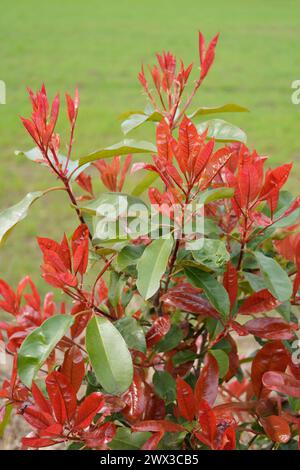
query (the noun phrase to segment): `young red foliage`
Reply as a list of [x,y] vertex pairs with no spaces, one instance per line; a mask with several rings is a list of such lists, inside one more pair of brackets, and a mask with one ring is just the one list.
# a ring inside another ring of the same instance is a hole
[[[171,446],[169,433],[175,434],[177,448],[183,450],[232,450],[245,447],[258,449],[295,447],[295,437],[299,432],[299,412],[296,398],[300,398],[300,370],[296,343],[298,324],[296,315],[300,302],[300,251],[299,218],[300,199],[282,191],[293,166],[289,163],[265,171],[266,157],[238,142],[232,142],[229,122],[221,133],[227,145],[220,143],[214,121],[200,131],[194,120],[217,109],[202,107],[191,114],[190,105],[213,64],[218,35],[206,46],[203,35],[199,33],[200,72],[190,93],[186,93],[192,65],[186,66],[170,52],[157,53],[157,64],[149,70],[154,88],[149,85],[143,67],[138,77],[151,105],[136,120],[155,124],[156,151],[151,159],[132,164],[132,155],[122,156],[123,151],[138,151],[143,144],[128,141],[119,146],[111,159],[94,160],[96,153],[79,161],[71,160],[79,106],[79,92],[66,96],[69,137],[66,158],[60,152],[60,137],[56,130],[60,106],[58,94],[50,104],[44,84],[36,93],[29,89],[32,111],[31,119],[22,119],[25,128],[37,146],[35,161],[48,167],[61,184],[45,191],[64,190],[79,224],[74,232],[65,234],[60,242],[44,237],[37,240],[43,256],[42,276],[47,283],[63,292],[65,301],[58,307],[51,292],[43,300],[31,278],[27,276],[14,288],[0,279],[0,309],[6,314],[0,323],[1,349],[13,357],[10,378],[4,380],[0,393],[0,421],[4,424],[11,406],[34,430],[22,440],[23,448],[40,448],[69,443],[81,449],[108,449],[120,445],[119,435],[126,434],[129,446],[136,447],[136,433],[150,433],[141,445],[142,450],[153,450]],[[159,217],[157,252],[151,242],[152,230],[144,231],[133,238],[111,239],[107,243],[98,238],[98,196],[93,189],[93,172],[98,171],[101,181],[116,203],[124,185],[131,166],[131,172],[144,169],[155,173],[160,180],[150,189],[148,176],[135,189],[129,201],[137,202],[138,192],[148,189],[148,200]],[[205,218],[204,227],[191,233],[186,229],[185,218],[193,225],[199,216]],[[165,225],[171,220],[171,238],[166,242],[162,236]],[[144,299],[143,287],[158,286],[151,298]],[[195,249],[188,244],[200,236],[204,237],[204,245]],[[85,192],[79,196],[73,190],[74,181]],[[32,365],[34,379],[31,385],[26,372]],[[244,336],[250,336],[247,351],[241,344]],[[237,105],[226,105],[225,110],[238,110]],[[68,330],[59,326],[69,322]],[[13,217],[20,215],[14,208]]]

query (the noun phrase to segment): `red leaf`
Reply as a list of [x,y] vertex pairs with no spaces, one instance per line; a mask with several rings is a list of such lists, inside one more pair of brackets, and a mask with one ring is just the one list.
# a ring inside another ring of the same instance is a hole
[[49,414],[50,416],[51,414],[51,408],[48,400],[46,400],[46,399],[41,391],[34,382],[33,382],[31,391],[36,405],[40,408],[40,410]]
[[201,190],[207,189],[211,184],[214,179],[219,173],[229,160],[234,152],[225,146],[224,148],[221,148],[214,153],[210,159],[205,169],[205,172],[200,181],[201,185]]
[[230,261],[229,263],[228,261],[226,271],[224,274],[223,284],[225,288],[228,293],[230,301],[231,309],[232,310],[234,306],[237,297],[238,291],[238,278],[237,271]]
[[154,322],[152,326],[149,330],[146,335],[146,339],[147,347],[150,348],[154,346],[156,344],[166,335],[169,330],[171,326],[170,318],[168,317],[161,317],[154,321]]
[[159,443],[164,436],[165,433],[162,430],[161,432],[157,432],[152,435],[145,443],[142,447],[141,450],[155,450],[157,447]]
[[[44,256],[44,260],[49,251],[56,253],[61,260],[66,270],[71,270],[71,262],[69,248],[67,239],[65,234],[62,241],[60,244],[53,240],[47,238],[43,238],[39,237],[37,239],[39,246]],[[51,254],[50,257],[51,260]]]
[[156,134],[156,144],[159,158],[161,158],[167,161],[171,162],[173,153],[172,150],[171,145],[171,141],[172,137],[171,135],[170,128],[164,118],[158,125],[157,127]]
[[15,315],[18,313],[19,304],[16,296],[14,292],[10,286],[4,281],[0,279],[0,294],[3,298],[3,299],[0,303],[0,308],[6,311]]
[[177,397],[177,401],[180,414],[188,421],[193,421],[195,414],[195,401],[193,391],[189,384],[185,382],[181,377],[177,377],[176,381]]
[[87,192],[93,195],[92,180],[91,175],[88,175],[83,172],[81,172],[79,176],[76,179],[77,184],[83,189]]
[[85,369],[84,360],[79,348],[77,346],[73,346],[65,352],[64,360],[61,368],[60,372],[68,378],[74,389],[76,394],[82,383],[85,373]]
[[217,397],[218,389],[219,369],[218,364],[215,358],[212,354],[208,353],[206,357],[205,364],[197,381],[195,389],[195,396],[196,408],[200,409],[199,408],[200,404],[204,399],[211,407],[213,405]]
[[144,419],[146,410],[149,403],[151,399],[150,387],[142,378],[140,373],[135,369],[133,381],[131,385],[127,391],[121,396],[122,400],[126,403],[126,407],[122,411],[122,413],[128,422],[132,423]]
[[281,393],[291,396],[291,397],[300,398],[300,380],[295,379],[294,377],[285,373],[279,372],[275,372],[271,371],[267,372],[263,375],[262,381],[264,386],[269,389]]
[[273,317],[268,317],[264,318],[260,318],[248,321],[243,327],[250,333],[261,338],[268,339],[272,339],[287,340],[291,339],[295,336],[295,332],[298,328],[298,325],[290,324],[279,318]]
[[85,432],[83,436],[85,442],[88,447],[102,450],[106,450],[107,448],[106,444],[110,442],[114,438],[116,431],[116,427],[112,422],[107,422],[100,427],[90,432]]
[[282,443],[286,443],[290,440],[291,434],[289,426],[287,422],[283,417],[272,415],[265,418],[260,419],[262,425],[268,437],[274,442]]
[[265,289],[258,292],[256,292],[251,295],[243,302],[238,311],[239,314],[247,315],[254,314],[263,313],[267,312],[276,308],[280,303],[267,289]]
[[39,410],[33,406],[27,406],[23,412],[23,416],[28,423],[35,428],[41,430],[39,429],[44,429],[48,427],[49,425],[53,424],[53,417],[49,414]]
[[77,404],[75,392],[67,377],[59,372],[55,371],[46,377],[46,387],[56,420],[63,425],[67,418],[69,421],[73,416],[75,412]]
[[185,116],[184,116],[179,129],[179,137],[177,150],[175,154],[178,164],[182,173],[186,173],[188,166],[189,160],[194,160],[198,154],[200,147],[199,136],[196,128],[190,120]]
[[197,314],[210,317],[219,318],[218,312],[212,308],[210,302],[200,295],[200,289],[195,288],[187,283],[182,283],[168,290],[167,293],[160,297],[160,300],[169,305],[173,306],[178,309]]
[[88,228],[85,224],[81,224],[75,231],[73,234],[72,239],[73,266],[74,273],[78,272],[82,275],[84,274],[87,268],[88,260],[88,252],[89,236],[89,232]]
[[268,170],[266,177],[265,182],[260,195],[260,201],[266,200],[272,212],[274,212],[276,208],[279,196],[279,192],[280,190],[287,180],[289,176],[292,167],[292,163],[289,164],[285,164],[272,170]]
[[76,416],[75,423],[75,427],[83,429],[89,426],[92,422],[95,416],[101,409],[104,405],[104,399],[102,394],[98,392],[94,392],[87,396],[81,404],[78,409]]
[[215,35],[211,41],[207,49],[207,51],[205,51],[205,46],[204,39],[201,33],[199,33],[199,51],[201,67],[201,72],[200,79],[203,80],[207,74],[210,68],[213,63],[215,55],[215,50],[217,43],[219,35],[219,34]]
[[284,372],[288,364],[289,360],[289,355],[286,349],[281,341],[276,341],[267,343],[259,350],[254,359],[252,363],[251,374],[251,379],[254,392],[257,397],[261,395],[263,386],[262,385],[262,378],[265,372],[270,371],[277,371]]
[[135,432],[141,431],[158,432],[180,432],[185,431],[184,427],[176,423],[170,422],[172,421],[162,420],[150,420],[146,421],[143,421],[139,423],[137,423],[132,426],[132,430]]
[[45,438],[41,438],[37,436],[35,438],[33,434],[32,437],[26,437],[22,438],[22,445],[27,448],[39,448],[53,446],[51,445],[57,444],[57,442],[53,440]]
[[201,400],[198,405],[199,411],[199,423],[201,427],[201,433],[195,433],[198,439],[206,445],[213,446],[217,431],[217,426],[216,417],[213,411],[209,405],[205,400]]

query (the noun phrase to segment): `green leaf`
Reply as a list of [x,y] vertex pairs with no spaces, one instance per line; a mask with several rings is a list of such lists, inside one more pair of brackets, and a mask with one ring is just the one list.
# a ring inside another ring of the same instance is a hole
[[249,109],[246,108],[237,104],[231,103],[229,103],[224,105],[212,107],[200,107],[195,110],[192,114],[188,116],[191,120],[192,119],[196,117],[211,114],[219,113],[236,112],[249,112]]
[[192,362],[197,358],[197,354],[193,351],[189,350],[184,350],[182,351],[178,351],[172,358],[172,362],[174,366],[175,367],[176,367],[188,362]]
[[223,188],[209,189],[201,193],[197,201],[200,204],[205,204],[218,200],[223,199],[232,198],[234,194],[234,188],[224,187]]
[[[47,166],[47,163],[43,161],[43,156],[39,148],[35,147],[28,151],[22,151],[18,150],[14,152],[18,156],[24,156],[28,159],[35,162],[42,164],[43,166]],[[68,164],[68,168],[67,177],[71,177],[71,181],[75,180],[80,174],[83,171],[89,166],[89,163],[83,166],[79,166],[79,160],[69,160]],[[58,154],[57,157],[63,168],[64,168],[67,162],[67,157],[62,154]],[[48,156],[51,162],[55,164],[55,161],[50,151]]]
[[13,228],[16,224],[26,218],[29,209],[33,202],[34,202],[42,196],[45,192],[39,191],[29,193],[19,202],[13,206],[4,210],[0,214],[0,245],[5,242],[6,239]]
[[102,215],[102,208],[107,205],[112,207],[115,211],[115,216],[114,220],[119,217],[126,215],[132,206],[138,205],[144,208],[145,212],[148,211],[147,205],[143,200],[139,198],[125,193],[115,192],[103,192],[99,197],[84,205],[80,206],[80,210],[87,213],[91,214],[93,216]]
[[20,348],[18,355],[18,370],[20,379],[26,386],[30,388],[36,373],[37,373],[56,345],[66,333],[73,323],[74,321],[74,317],[60,314],[51,317],[44,321],[42,325],[31,332],[25,339]]
[[93,243],[98,243],[122,241],[135,238],[139,236],[147,234],[149,230],[149,211],[145,202],[137,197],[123,193],[112,192],[102,193],[96,200],[81,206],[80,210],[93,217],[92,222]]
[[160,122],[163,118],[162,114],[158,112],[155,111],[150,114],[147,114],[143,112],[135,112],[128,114],[127,115],[127,119],[124,120],[121,125],[122,132],[126,135],[127,134],[134,129],[135,129],[142,125],[143,123],[148,122]]
[[217,361],[219,368],[219,376],[222,378],[226,375],[229,369],[229,360],[228,356],[223,350],[219,349],[214,349],[210,350],[210,352],[215,358]]
[[136,264],[142,255],[144,251],[145,247],[144,245],[128,245],[123,248],[120,252],[117,257],[117,263],[118,267],[120,270],[124,270],[129,266],[137,265]]
[[135,187],[132,192],[132,195],[137,196],[139,196],[147,189],[157,180],[159,176],[157,173],[153,172],[148,172],[148,173]]
[[163,238],[154,240],[144,250],[143,254],[137,264],[137,270],[138,274],[137,281],[137,289],[145,300],[149,299],[151,297],[156,293],[160,286],[160,280],[166,270],[168,262],[173,246],[173,237],[163,239]]
[[212,139],[213,137],[216,141],[225,142],[239,142],[246,143],[247,139],[245,132],[236,126],[223,120],[219,119],[215,119],[203,122],[196,126],[198,133],[202,133],[208,128],[207,138]]
[[245,278],[248,282],[253,290],[256,292],[267,288],[264,280],[261,276],[248,272],[244,272],[244,276]]
[[131,139],[126,139],[114,145],[96,151],[84,157],[80,158],[79,163],[79,167],[87,163],[101,159],[112,157],[110,156],[123,155],[141,153],[152,153],[156,152],[156,147],[152,143],[144,141],[138,141]]
[[6,404],[5,407],[4,417],[0,423],[0,438],[2,439],[4,435],[5,430],[9,424],[10,422],[10,418],[13,410],[13,406],[10,404]]
[[181,342],[183,338],[183,334],[181,328],[177,325],[172,325],[170,329],[166,335],[157,345],[155,349],[159,352],[166,352],[171,350],[175,348]]
[[86,331],[86,346],[88,354],[96,376],[99,382],[106,392],[115,395],[119,395],[127,390],[131,384],[133,376],[133,366],[131,356],[124,339],[121,334],[107,318],[98,316],[92,318],[89,322]]
[[198,287],[203,289],[209,301],[222,316],[225,321],[230,313],[230,304],[228,294],[223,285],[219,283],[215,277],[210,273],[205,272],[195,267],[186,267],[185,270],[187,276],[194,286]]
[[109,444],[109,448],[112,450],[140,450],[141,448],[150,437],[152,433],[148,432],[134,432],[133,434],[129,428],[123,428],[119,427],[116,432],[116,434],[112,441]]
[[197,262],[206,267],[212,270],[218,270],[222,268],[230,259],[230,255],[227,250],[225,242],[221,240],[215,239],[204,239],[203,247],[199,250],[193,250],[192,255]]
[[166,371],[155,371],[153,377],[153,381],[154,389],[157,395],[168,403],[175,401],[176,397],[176,383],[174,379],[170,373]]
[[292,284],[290,280],[288,275],[274,259],[266,256],[258,251],[255,256],[260,268],[267,287],[268,289],[276,298],[282,302],[289,300],[292,294]]
[[130,317],[124,317],[117,321],[114,324],[123,337],[128,347],[128,348],[132,349],[146,353],[147,348],[146,347],[146,342],[144,332],[142,328],[139,324],[134,318]]

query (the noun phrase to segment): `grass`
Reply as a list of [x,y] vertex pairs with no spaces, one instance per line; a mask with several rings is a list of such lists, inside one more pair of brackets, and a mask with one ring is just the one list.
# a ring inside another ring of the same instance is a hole
[[[197,62],[197,32],[200,28],[209,38],[217,31],[221,32],[215,65],[196,100],[196,104],[211,105],[235,102],[250,108],[251,113],[242,115],[228,115],[228,119],[244,128],[249,135],[249,144],[260,152],[271,156],[271,164],[293,160],[299,170],[300,145],[297,139],[300,125],[300,107],[291,104],[291,82],[300,78],[298,46],[300,19],[300,3],[296,0],[243,2],[235,0],[209,2],[202,0],[151,0],[121,0],[117,1],[95,0],[52,0],[48,3],[37,0],[1,0],[0,34],[1,52],[0,78],[7,83],[7,104],[0,107],[0,206],[4,208],[16,202],[30,191],[44,188],[56,184],[44,169],[14,156],[14,149],[30,149],[32,144],[22,128],[18,116],[30,114],[25,86],[36,88],[44,81],[52,97],[56,91],[72,91],[75,85],[80,86],[81,102],[74,157],[81,156],[97,148],[112,144],[122,138],[116,116],[126,109],[144,106],[144,101],[136,77],[141,62],[152,63],[154,52],[169,48],[186,61]],[[63,193],[51,195],[35,204],[28,219],[18,226],[1,252],[0,276],[15,284],[22,275],[30,271],[41,286],[39,275],[40,256],[35,241],[36,234],[60,238],[64,229],[69,232],[77,225]],[[142,132],[144,138],[151,138],[150,128]],[[293,188],[298,183],[294,169]],[[61,120],[61,129],[65,129],[65,123]]]

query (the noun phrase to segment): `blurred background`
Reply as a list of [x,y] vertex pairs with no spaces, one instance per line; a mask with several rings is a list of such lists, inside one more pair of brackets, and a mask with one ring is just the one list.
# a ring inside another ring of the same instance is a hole
[[[79,87],[81,102],[73,158],[77,158],[96,149],[110,145],[123,139],[117,115],[128,109],[143,108],[146,102],[136,77],[142,63],[154,63],[154,53],[163,49],[170,50],[187,63],[195,62],[194,77],[196,78],[198,63],[197,31],[201,30],[209,40],[217,31],[221,33],[214,66],[193,104],[209,106],[233,102],[250,108],[250,113],[221,116],[243,128],[248,134],[248,143],[260,153],[269,155],[271,165],[293,160],[295,165],[289,188],[296,191],[299,181],[300,155],[300,107],[291,103],[292,82],[300,78],[300,1],[254,0],[247,2],[233,0],[208,2],[203,0],[85,0],[52,0],[48,3],[37,0],[1,0],[0,25],[0,79],[6,83],[7,90],[6,105],[0,105],[0,210],[19,201],[29,191],[44,189],[55,184],[54,177],[45,169],[13,154],[16,149],[29,150],[33,144],[20,123],[19,116],[30,116],[26,86],[36,89],[44,81],[51,99],[57,91],[73,93],[75,85]],[[77,222],[64,194],[51,194],[31,207],[30,216],[17,227],[0,253],[0,276],[15,286],[20,278],[29,271],[43,293],[47,290],[39,275],[40,256],[35,238],[37,234],[60,239],[64,230],[69,232],[75,228]],[[131,135],[153,140],[155,130],[149,125]],[[67,127],[64,107],[58,127],[63,137]]]

